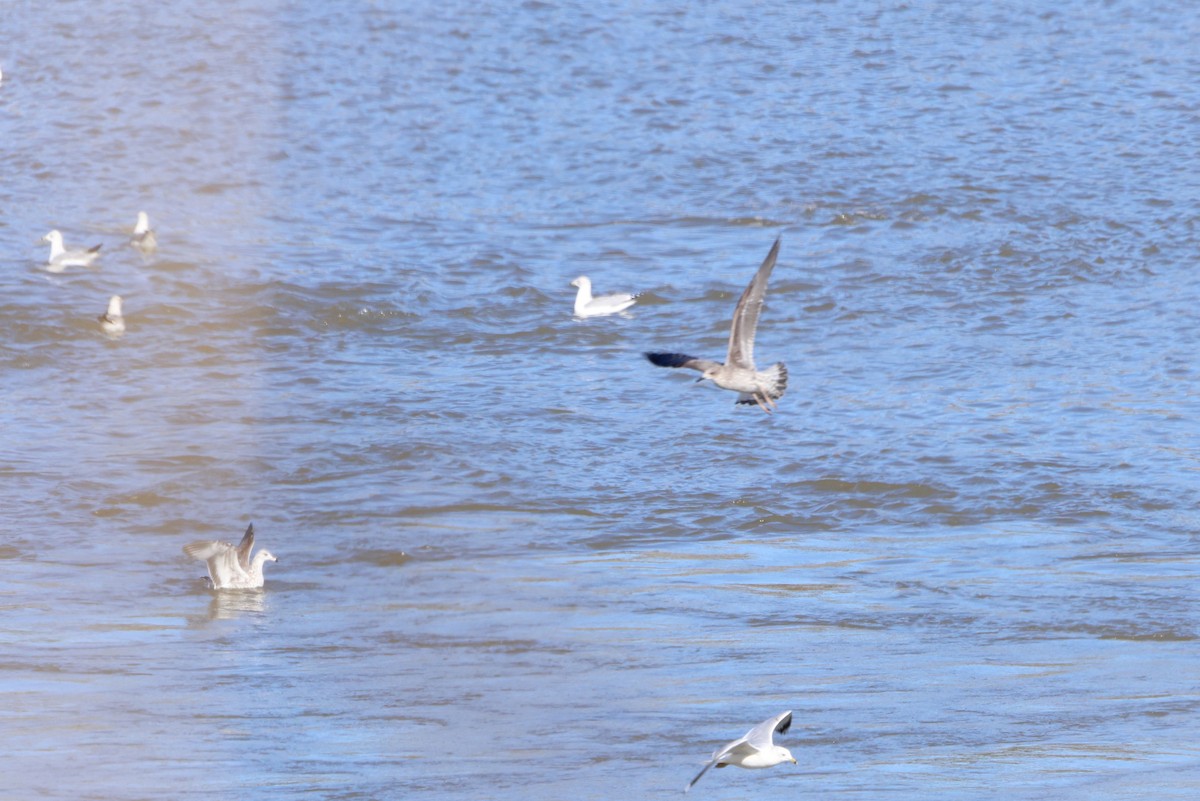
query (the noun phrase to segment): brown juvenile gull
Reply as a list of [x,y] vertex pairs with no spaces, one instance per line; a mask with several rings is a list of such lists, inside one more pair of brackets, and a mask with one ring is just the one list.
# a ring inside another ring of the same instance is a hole
[[574,314],[581,318],[610,315],[621,312],[635,304],[637,300],[638,295],[627,293],[619,293],[593,297],[592,292],[592,285],[590,279],[586,276],[580,276],[570,282],[572,286],[578,287],[578,292],[574,304]]
[[277,562],[277,558],[265,549],[261,550],[250,560],[255,537],[252,523],[246,530],[242,540],[236,548],[232,543],[217,541],[196,541],[184,546],[183,550],[188,556],[206,562],[213,589],[233,589],[260,588],[264,585],[263,566],[266,561]]
[[685,794],[713,766],[720,768],[730,765],[753,769],[770,767],[789,761],[796,765],[796,760],[787,748],[774,745],[772,735],[776,732],[783,733],[787,731],[792,721],[792,711],[786,711],[758,724],[749,730],[744,736],[717,749],[701,771],[685,787]]
[[787,372],[785,364],[780,361],[761,371],[755,368],[753,349],[756,329],[770,275],[774,267],[780,246],[778,238],[738,302],[733,315],[727,357],[724,364],[679,353],[648,352],[644,355],[656,366],[693,369],[703,373],[699,381],[710,379],[719,387],[739,392],[738,404],[756,404],[769,414],[776,405],[775,401],[782,397],[786,388]]

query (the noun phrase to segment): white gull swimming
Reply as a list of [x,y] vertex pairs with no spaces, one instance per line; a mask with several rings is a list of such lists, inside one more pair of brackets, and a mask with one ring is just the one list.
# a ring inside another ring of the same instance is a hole
[[651,352],[644,354],[656,366],[693,369],[703,373],[699,381],[710,379],[719,387],[739,392],[737,404],[756,404],[769,414],[776,405],[775,401],[783,396],[787,382],[787,367],[780,361],[761,371],[755,368],[753,352],[756,330],[766,291],[768,280],[776,261],[780,246],[778,237],[770,251],[736,305],[732,321],[726,360],[724,364],[679,353]]
[[773,743],[773,733],[785,733],[790,726],[792,719],[792,711],[786,711],[762,722],[750,729],[744,736],[725,745],[713,752],[712,756],[705,766],[685,787],[685,794],[712,767],[722,768],[729,765],[752,769],[771,767],[789,761],[795,765],[796,761],[788,749]]
[[219,541],[196,541],[184,546],[183,551],[189,556],[207,563],[209,576],[214,589],[235,589],[260,588],[264,585],[263,566],[266,561],[279,561],[269,551],[262,549],[251,559],[255,535],[250,523],[239,546]]
[[157,248],[157,241],[155,233],[150,227],[148,215],[145,211],[139,211],[137,217],[136,225],[129,240],[130,244],[145,253],[149,253],[153,251]]
[[574,314],[582,318],[609,315],[621,312],[635,304],[638,296],[630,293],[620,293],[593,297],[592,292],[592,285],[590,279],[586,276],[579,276],[571,282],[572,286],[579,287],[574,304]]
[[85,267],[89,266],[98,258],[101,245],[96,245],[87,250],[67,249],[64,245],[62,235],[58,230],[52,230],[41,239],[49,243],[51,248],[47,263],[47,270],[51,272],[61,272],[68,267]]
[[98,318],[105,333],[116,338],[125,332],[125,325],[122,313],[122,298],[118,295],[112,295],[108,304],[107,311]]

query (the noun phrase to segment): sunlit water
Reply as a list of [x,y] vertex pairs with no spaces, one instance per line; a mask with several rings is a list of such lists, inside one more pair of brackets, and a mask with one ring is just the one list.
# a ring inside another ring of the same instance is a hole
[[[1192,799],[1200,782],[1197,514],[1198,174],[1195,170],[1200,17],[1172,3],[721,3],[658,5],[403,3],[118,4],[90,1],[0,6],[0,603],[0,797],[17,799],[300,798],[632,799],[676,796],[712,749],[777,711],[793,708],[796,766],[711,772],[692,792],[705,798]],[[777,234],[784,239],[757,342],[759,362],[786,361],[790,387],[774,417],[641,359],[648,348],[722,357],[733,304]],[[195,538],[236,539],[249,520],[275,555],[265,590],[212,594],[180,547]],[[571,319],[572,278],[582,273],[602,292],[645,291],[629,318]],[[48,275],[38,238],[54,227],[73,245],[104,244],[98,267]],[[147,259],[124,243],[140,209],[157,227],[160,249]],[[106,339],[96,320],[113,292],[125,296],[126,335]]]

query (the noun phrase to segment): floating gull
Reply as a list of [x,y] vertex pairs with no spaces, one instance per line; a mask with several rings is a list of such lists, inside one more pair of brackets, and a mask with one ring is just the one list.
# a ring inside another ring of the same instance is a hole
[[145,253],[149,253],[153,251],[157,248],[157,242],[155,233],[150,227],[147,213],[139,210],[136,225],[132,233],[130,244]]
[[118,295],[112,295],[109,301],[106,313],[102,314],[98,318],[105,333],[115,337],[120,336],[125,330],[125,325],[122,313],[122,298]]
[[623,311],[636,303],[637,295],[622,293],[593,297],[591,281],[587,276],[579,276],[570,283],[579,288],[574,305],[574,314],[582,318],[609,315]]
[[184,546],[183,551],[189,556],[207,563],[209,575],[214,589],[232,588],[237,589],[262,587],[264,583],[263,566],[266,561],[276,562],[277,558],[265,549],[259,551],[251,561],[250,556],[254,543],[254,529],[250,523],[239,546],[219,541],[196,541]]
[[760,723],[751,729],[742,737],[727,744],[714,752],[711,758],[700,772],[685,787],[685,794],[713,766],[720,768],[731,765],[752,769],[771,767],[789,761],[795,764],[796,760],[787,748],[774,745],[772,735],[776,732],[783,733],[787,731],[792,721],[792,711],[787,711]]
[[43,237],[42,241],[50,243],[51,251],[47,263],[47,269],[51,272],[62,272],[65,268],[78,266],[83,267],[90,266],[99,255],[101,245],[97,245],[87,250],[68,250],[64,247],[62,235],[58,230],[52,230]]
[[775,401],[782,397],[786,388],[787,374],[786,366],[780,361],[761,371],[756,370],[753,355],[755,333],[769,278],[777,258],[781,241],[777,238],[772,248],[738,302],[733,316],[726,362],[723,364],[678,353],[649,352],[644,355],[656,366],[693,369],[703,373],[699,381],[710,379],[719,387],[739,392],[738,404],[756,404],[769,414],[775,406]]

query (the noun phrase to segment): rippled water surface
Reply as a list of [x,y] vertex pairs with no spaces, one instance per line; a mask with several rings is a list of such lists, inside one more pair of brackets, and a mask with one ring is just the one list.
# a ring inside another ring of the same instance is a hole
[[[774,713],[794,709],[788,744],[800,765],[709,773],[694,796],[871,799],[1193,799],[1200,784],[1197,393],[1200,16],[1177,2],[1010,2],[995,4],[820,2],[628,4],[408,2],[129,4],[80,0],[0,5],[0,728],[0,798],[629,799],[676,796],[712,749]],[[784,240],[757,340],[759,362],[786,361],[790,386],[774,417],[641,358],[651,348],[722,357],[732,306],[776,235]],[[275,555],[264,590],[212,594],[180,548],[195,538],[236,539],[249,520]],[[644,291],[629,317],[573,320],[571,279],[583,273],[603,291]],[[48,274],[39,237],[54,227],[75,245],[104,244],[97,267]],[[124,296],[128,332],[108,340],[95,321],[111,293]],[[157,227],[160,249],[146,258],[125,243],[140,209]]]

